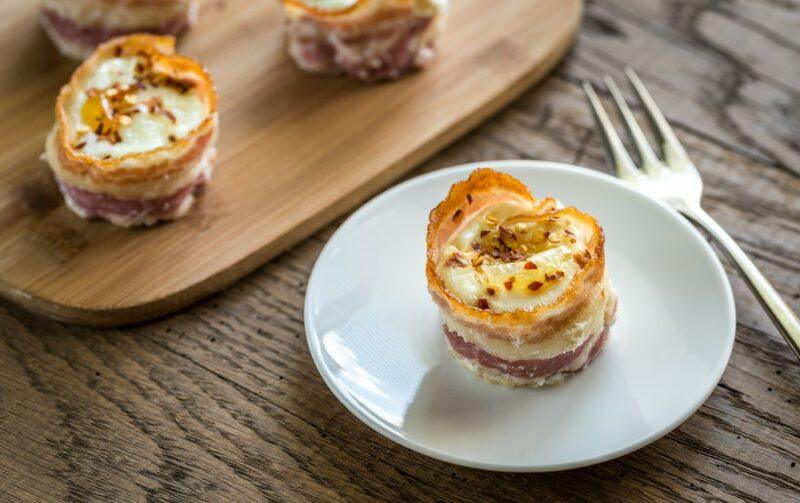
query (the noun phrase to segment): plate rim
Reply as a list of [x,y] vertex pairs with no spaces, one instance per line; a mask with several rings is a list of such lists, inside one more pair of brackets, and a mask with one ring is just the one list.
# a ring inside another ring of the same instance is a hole
[[[735,341],[736,323],[736,308],[730,281],[718,256],[710,244],[690,222],[671,207],[636,190],[623,181],[605,173],[569,163],[522,159],[470,162],[439,169],[410,178],[376,195],[357,209],[342,222],[327,241],[317,257],[308,280],[304,301],[304,326],[308,348],[318,372],[329,389],[345,408],[370,428],[386,438],[416,452],[435,459],[457,465],[483,470],[503,472],[547,472],[567,470],[589,466],[621,457],[655,442],[681,425],[703,405],[715,390],[729,362]],[[712,384],[702,397],[678,418],[670,422],[665,426],[616,450],[600,455],[574,461],[542,465],[489,463],[462,458],[441,452],[414,441],[388,427],[352,397],[335,386],[321,359],[319,337],[312,337],[311,318],[311,286],[319,273],[320,263],[339,233],[360,215],[395,193],[440,177],[445,177],[462,172],[466,173],[479,167],[548,169],[591,178],[615,185],[650,204],[654,204],[671,217],[676,223],[689,231],[712,262],[714,270],[723,281],[724,299],[728,312],[729,333],[724,350],[724,356],[714,370]]]

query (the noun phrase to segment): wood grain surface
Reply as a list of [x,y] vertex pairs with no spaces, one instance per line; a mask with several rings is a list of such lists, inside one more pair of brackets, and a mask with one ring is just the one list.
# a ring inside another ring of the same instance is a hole
[[[734,290],[738,315],[737,338],[731,362],[715,392],[697,413],[663,439],[622,458],[587,468],[553,474],[498,474],[463,468],[436,461],[391,443],[358,421],[330,393],[315,369],[305,345],[302,315],[304,289],[315,257],[335,228],[332,224],[227,290],[173,317],[126,329],[104,330],[69,327],[0,303],[0,500],[7,501],[492,501],[708,501],[797,502],[800,495],[800,366],[732,268],[727,266]],[[578,84],[584,77],[599,83],[604,71],[618,75],[625,64],[635,65],[671,121],[708,184],[704,205],[750,254],[796,311],[800,306],[800,2],[783,0],[673,1],[601,0],[588,2],[578,45],[553,75],[468,136],[421,165],[416,174],[463,162],[502,158],[529,158],[573,162],[604,170],[602,148]]]
[[185,219],[147,229],[121,229],[104,222],[81,220],[64,206],[47,167],[39,158],[53,118],[53,103],[74,64],[58,59],[37,24],[38,1],[5,0],[0,13],[8,29],[0,34],[0,44],[7,53],[0,65],[0,185],[0,294],[38,312],[75,322],[107,326],[134,322],[171,312],[224,287],[317,230],[364,198],[469,130],[545,75],[568,50],[580,20],[582,0],[539,0],[533,2],[482,0],[458,0],[450,12],[448,29],[438,41],[440,56],[431,68],[392,83],[368,87],[343,78],[311,77],[296,69],[286,54],[282,34],[282,16],[278,0],[247,0],[203,1],[199,24],[183,40],[178,50],[197,57],[212,73],[220,95],[220,140],[214,180]]

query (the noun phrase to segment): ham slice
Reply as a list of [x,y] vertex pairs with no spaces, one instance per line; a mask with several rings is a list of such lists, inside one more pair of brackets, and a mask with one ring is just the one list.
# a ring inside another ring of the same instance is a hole
[[59,187],[71,209],[84,218],[93,218],[98,217],[107,219],[118,225],[126,227],[136,225],[152,225],[159,221],[175,219],[181,216],[190,207],[195,193],[207,183],[207,176],[203,174],[198,177],[196,181],[168,196],[154,199],[121,199],[105,194],[91,192],[60,182]]
[[370,82],[397,78],[410,71],[427,66],[434,57],[433,40],[426,34],[433,20],[429,17],[407,15],[387,19],[372,25],[337,27],[324,26],[311,18],[301,18],[288,21],[288,36],[289,52],[298,65],[306,71],[323,73],[344,74],[361,81]]
[[61,15],[49,9],[42,9],[42,21],[58,36],[65,42],[83,47],[89,50],[102,43],[115,37],[140,32],[168,35],[178,35],[188,28],[190,24],[190,17],[187,13],[180,15],[158,26],[144,26],[133,28],[109,28],[101,25],[95,26],[82,26],[72,19]]
[[[507,361],[492,355],[472,343],[468,342],[445,326],[444,331],[450,345],[457,354],[485,368],[496,370],[514,378],[523,379],[529,379],[546,378],[560,372],[575,372],[589,364],[599,353],[605,345],[609,332],[609,328],[607,324],[598,335],[589,337],[580,345],[576,348],[548,359],[538,359]],[[582,358],[585,352],[589,352],[586,357]]]

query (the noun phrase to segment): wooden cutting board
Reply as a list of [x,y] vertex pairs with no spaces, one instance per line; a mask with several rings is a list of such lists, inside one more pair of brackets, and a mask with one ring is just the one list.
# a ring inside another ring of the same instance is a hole
[[0,7],[0,172],[0,294],[32,310],[71,322],[103,326],[128,324],[172,312],[225,287],[326,224],[481,122],[546,74],[566,52],[580,22],[582,0],[453,0],[448,28],[440,40],[439,57],[432,68],[396,82],[368,87],[345,79],[309,76],[298,71],[285,55],[279,2],[264,0],[204,0],[199,25],[183,39],[179,50],[199,58],[212,72],[220,94],[221,128],[218,162],[213,182],[186,219],[145,229],[125,230],[100,221],[82,221],[64,206],[46,165],[39,159],[46,134],[53,121],[53,103],[60,86],[66,82],[76,65],[60,58],[37,24],[37,1],[5,0]]

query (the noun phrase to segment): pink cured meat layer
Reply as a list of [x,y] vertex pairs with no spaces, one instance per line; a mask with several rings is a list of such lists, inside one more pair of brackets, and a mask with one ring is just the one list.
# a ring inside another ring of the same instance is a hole
[[[444,331],[453,350],[462,357],[475,362],[483,367],[496,370],[516,378],[525,379],[544,378],[569,368],[572,363],[585,351],[590,351],[584,366],[589,364],[603,348],[608,338],[609,328],[607,324],[597,338],[589,337],[579,346],[573,350],[565,352],[548,359],[539,359],[508,361],[492,355],[472,343],[465,340],[456,333],[451,331],[445,326]],[[590,346],[590,340],[594,342]],[[569,369],[575,371],[580,369]]]
[[178,35],[188,28],[190,20],[188,14],[182,14],[169,21],[158,26],[143,26],[135,28],[123,29],[115,28],[111,29],[103,26],[80,26],[75,20],[62,16],[55,12],[45,9],[42,13],[43,19],[64,41],[86,47],[93,47],[118,36],[141,32],[166,35]]
[[355,79],[370,82],[396,78],[412,70],[426,66],[433,56],[434,52],[431,41],[423,41],[423,36],[434,18],[411,15],[382,21],[373,26],[354,28],[330,28],[319,24],[309,17],[290,22],[288,33],[291,54],[300,67],[308,71],[326,73],[343,73]]
[[206,177],[201,175],[196,181],[166,197],[151,199],[121,199],[105,194],[91,192],[60,182],[60,189],[75,207],[82,212],[85,218],[101,217],[105,218],[114,217],[128,218],[134,221],[165,219],[173,218],[184,202],[187,197],[191,197],[195,191],[206,183]]

